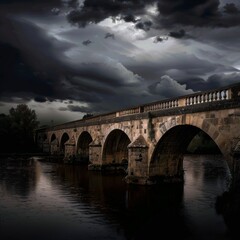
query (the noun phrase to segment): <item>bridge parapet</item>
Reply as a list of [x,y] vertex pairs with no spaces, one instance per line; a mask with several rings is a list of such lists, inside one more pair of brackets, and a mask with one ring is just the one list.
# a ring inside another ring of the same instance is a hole
[[175,98],[164,100],[159,101],[121,110],[119,111],[98,115],[83,119],[54,126],[50,128],[52,131],[64,128],[76,128],[82,126],[98,124],[105,122],[109,122],[116,121],[113,119],[121,119],[125,117],[138,116],[145,114],[149,112],[162,112],[166,114],[166,111],[171,110],[172,114],[175,109],[194,106],[198,104],[198,109],[206,107],[206,104],[208,104],[208,107],[213,106],[219,103],[226,103],[232,100],[234,101],[240,99],[240,84],[233,85],[209,91],[199,92],[193,94],[182,96]]
[[207,103],[215,101],[221,101],[231,99],[231,89],[220,89],[222,90],[218,90],[203,92],[199,93],[189,96],[185,98],[185,104],[186,106],[191,105],[199,104],[203,103]]
[[142,112],[141,109],[141,107],[136,107],[132,108],[120,111],[116,113],[116,115],[117,117],[122,116],[124,116],[132,114],[137,114],[141,112]]
[[167,100],[166,102],[166,100],[158,102],[151,104],[145,105],[143,108],[143,112],[153,111],[156,110],[167,109],[177,107],[179,106],[179,99],[174,99],[172,100]]
[[108,120],[116,117],[116,113],[114,113],[116,112],[104,115],[100,115],[99,120],[99,121],[104,120]]
[[123,110],[116,113],[116,117],[124,116],[129,115],[147,112],[152,111],[163,110],[186,106],[212,102],[219,101],[223,101],[232,99],[234,96],[233,92],[237,89],[238,89],[237,93],[234,94],[238,96],[239,96],[239,92],[240,84],[235,84],[237,85],[234,85],[217,89],[208,91],[200,92],[188,95],[170,99],[166,100],[163,100],[147,104],[132,108]]

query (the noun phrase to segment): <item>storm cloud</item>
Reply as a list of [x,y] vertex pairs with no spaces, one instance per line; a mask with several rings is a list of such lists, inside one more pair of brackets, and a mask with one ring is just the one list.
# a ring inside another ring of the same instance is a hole
[[[82,6],[71,11],[67,16],[68,21],[73,24],[77,24],[78,26],[83,27],[93,23],[98,23],[109,17],[115,18],[119,17],[127,22],[132,22],[136,24],[136,27],[144,30],[148,30],[152,27],[158,28],[167,27],[172,27],[177,25],[190,26],[197,26],[204,27],[202,26],[215,27],[228,27],[240,25],[240,14],[238,7],[233,3],[227,3],[223,8],[220,4],[220,0],[200,0],[196,1],[188,0],[178,0],[174,1],[164,0],[152,0],[148,1],[136,0],[129,0],[125,1],[117,0],[114,1],[110,0],[95,1],[97,0],[85,0]],[[147,8],[155,3],[157,7],[155,16],[150,17],[151,20],[145,21],[140,20],[145,17],[147,12]]]
[[224,86],[232,83],[239,82],[240,60],[238,52],[240,45],[238,40],[240,36],[240,14],[238,1],[222,0],[201,0],[197,1],[183,0],[170,1],[166,0],[128,0],[124,1],[116,0],[55,0],[49,1],[11,0],[0,2],[0,65],[0,108],[4,109],[20,102],[30,103],[46,117],[46,112],[59,114],[63,114],[65,121],[68,114],[77,118],[87,113],[94,114],[112,111],[166,98],[173,97]]

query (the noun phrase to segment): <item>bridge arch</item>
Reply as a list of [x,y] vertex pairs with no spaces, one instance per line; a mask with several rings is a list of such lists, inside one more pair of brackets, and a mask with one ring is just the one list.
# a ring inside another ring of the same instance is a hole
[[50,140],[49,142],[50,146],[50,150],[51,154],[58,154],[59,150],[59,141],[55,133],[52,133],[49,140]]
[[201,135],[210,140],[212,144],[214,152],[219,154],[223,154],[214,139],[207,133],[203,130],[198,127],[187,124],[184,125],[178,125],[171,128],[163,134],[163,135],[159,140],[154,150],[150,160],[149,169],[149,176],[156,176],[181,177],[183,174],[183,159],[186,152],[190,143],[191,143],[195,136],[201,133]]
[[82,162],[88,162],[89,160],[89,145],[93,140],[91,134],[87,131],[83,131],[79,136],[77,142],[77,147],[76,151],[77,157]]
[[[159,126],[161,134],[160,138],[168,131],[172,128],[176,126],[180,126],[185,125],[194,126],[198,128],[204,132],[210,137],[211,137],[214,142],[218,147],[227,160],[228,157],[229,159],[229,147],[230,141],[225,140],[230,138],[229,137],[220,132],[216,126],[210,121],[204,117],[205,118],[198,116],[200,115],[197,115],[193,117],[188,117],[188,120],[184,119],[181,123],[177,123],[176,119],[174,118],[164,123]],[[158,138],[157,143],[159,140]]]
[[70,138],[68,134],[69,133],[64,132],[61,137],[60,144],[60,152],[61,154],[65,154],[65,144],[69,139]]
[[119,129],[115,129],[110,132],[107,136],[104,143],[103,147],[102,158],[102,163],[105,164],[125,164],[128,160],[128,146],[131,142],[130,138],[128,136],[124,131]]
[[57,140],[56,136],[55,132],[54,134],[53,132],[50,138],[50,145],[56,138]]

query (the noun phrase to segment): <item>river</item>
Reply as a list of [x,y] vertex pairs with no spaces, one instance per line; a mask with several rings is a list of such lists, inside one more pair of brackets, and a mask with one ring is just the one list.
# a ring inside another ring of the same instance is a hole
[[85,165],[68,165],[39,161],[37,157],[29,164],[11,161],[1,161],[0,170],[0,238],[4,240],[15,239],[40,240],[76,240],[127,239],[131,240],[144,239],[212,239],[232,239],[231,235],[222,215],[218,214],[215,207],[216,198],[228,189],[230,178],[229,169],[221,155],[189,155],[184,157],[184,183],[175,185],[161,185],[147,186],[127,185],[124,180],[124,175],[88,171]]

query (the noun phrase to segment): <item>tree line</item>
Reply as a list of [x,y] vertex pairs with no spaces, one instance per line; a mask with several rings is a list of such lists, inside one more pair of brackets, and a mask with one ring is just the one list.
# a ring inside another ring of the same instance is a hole
[[19,104],[16,108],[12,108],[9,110],[9,114],[5,114],[1,113],[0,116],[0,153],[22,153],[33,152],[37,150],[34,140],[34,135],[35,129],[37,129],[39,124],[35,110],[30,109],[26,104]]

